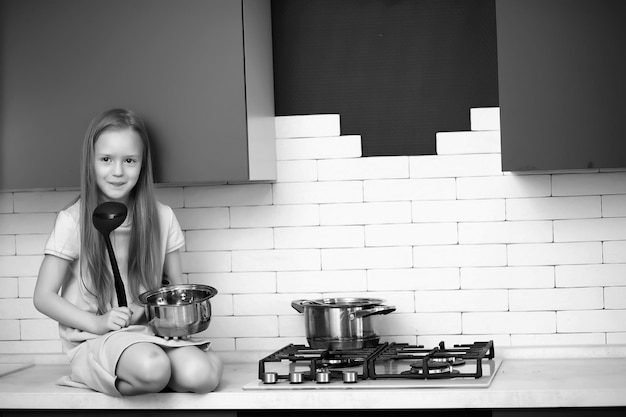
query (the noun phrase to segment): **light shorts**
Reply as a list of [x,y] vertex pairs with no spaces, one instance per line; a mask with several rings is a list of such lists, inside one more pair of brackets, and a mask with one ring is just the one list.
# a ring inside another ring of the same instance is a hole
[[85,341],[68,352],[72,372],[70,377],[62,377],[56,382],[60,385],[88,388],[113,396],[121,396],[115,385],[117,377],[115,373],[118,361],[125,349],[134,344],[143,342],[152,343],[164,347],[172,348],[186,346],[197,346],[204,351],[208,350],[209,341],[190,338],[180,340],[166,339],[156,336],[149,327],[142,325],[133,325],[120,330],[107,333],[99,337]]

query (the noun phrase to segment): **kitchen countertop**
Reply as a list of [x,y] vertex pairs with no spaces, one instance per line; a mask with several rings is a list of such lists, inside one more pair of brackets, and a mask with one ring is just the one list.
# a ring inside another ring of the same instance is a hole
[[[7,409],[184,409],[227,410],[266,409],[405,409],[479,408],[484,409],[582,407],[607,407],[626,406],[626,346],[593,346],[593,355],[584,347],[501,348],[496,353],[503,361],[489,388],[355,389],[268,390],[242,390],[243,386],[257,380],[257,361],[269,352],[234,352],[218,353],[225,362],[224,376],[217,390],[207,395],[166,393],[117,398],[87,390],[55,385],[55,380],[68,373],[69,366],[61,360],[46,361],[39,358],[27,368],[0,377],[0,408]],[[0,363],[25,363],[28,359],[27,355],[17,356],[0,355]]]

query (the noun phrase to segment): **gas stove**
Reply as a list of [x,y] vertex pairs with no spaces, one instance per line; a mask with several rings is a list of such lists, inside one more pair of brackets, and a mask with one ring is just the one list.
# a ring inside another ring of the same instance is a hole
[[382,388],[489,387],[502,361],[495,358],[493,341],[455,345],[449,349],[443,341],[437,346],[431,348],[403,343],[382,343],[372,347],[345,350],[317,349],[302,345],[290,344],[265,357],[259,361],[258,372],[258,380],[246,385],[243,389],[311,389]]

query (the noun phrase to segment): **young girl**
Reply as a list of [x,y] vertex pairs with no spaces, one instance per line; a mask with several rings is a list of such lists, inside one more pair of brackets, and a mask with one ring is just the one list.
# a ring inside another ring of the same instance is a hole
[[[221,377],[223,365],[205,341],[183,340],[168,340],[155,336],[145,324],[145,317],[137,296],[144,291],[160,287],[163,278],[172,284],[183,283],[181,262],[179,250],[184,244],[183,234],[171,208],[156,201],[154,196],[150,146],[144,124],[133,112],[123,109],[113,109],[97,115],[88,128],[83,145],[81,191],[76,201],[60,213],[47,243],[34,294],[34,304],[39,311],[58,322],[63,346],[70,360],[72,375],[59,382],[68,385],[86,387],[115,396],[159,392],[168,387],[173,391],[205,393],[215,389]],[[128,208],[128,216],[124,223],[110,235],[125,288],[129,307],[117,306],[113,277],[103,238],[92,224],[92,212],[103,201],[123,202]]]

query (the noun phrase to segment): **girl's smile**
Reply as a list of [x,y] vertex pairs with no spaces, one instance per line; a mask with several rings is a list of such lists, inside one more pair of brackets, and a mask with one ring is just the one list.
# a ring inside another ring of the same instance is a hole
[[140,175],[142,164],[143,143],[138,133],[131,129],[107,130],[101,133],[94,145],[94,152],[95,158],[94,163],[96,182],[100,191],[107,200],[113,201],[126,202],[130,193],[136,184]]

